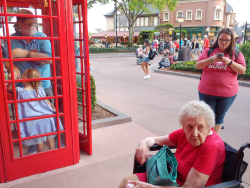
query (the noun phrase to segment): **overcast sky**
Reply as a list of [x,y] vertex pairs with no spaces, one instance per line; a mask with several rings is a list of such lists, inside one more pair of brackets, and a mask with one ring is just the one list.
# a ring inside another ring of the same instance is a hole
[[[90,32],[95,32],[95,28],[100,28],[106,30],[106,20],[104,16],[107,13],[113,10],[114,8],[114,4],[113,2],[106,5],[95,4],[88,12],[88,28]],[[249,10],[250,4],[250,0],[227,0],[228,3],[234,8],[234,12],[237,13],[236,16],[236,21],[239,22],[244,22],[248,21],[250,24],[250,15]]]

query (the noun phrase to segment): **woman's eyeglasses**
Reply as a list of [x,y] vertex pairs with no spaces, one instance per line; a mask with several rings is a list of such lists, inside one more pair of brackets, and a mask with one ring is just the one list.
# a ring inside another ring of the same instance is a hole
[[222,42],[231,42],[231,40],[226,40],[219,38],[219,41]]

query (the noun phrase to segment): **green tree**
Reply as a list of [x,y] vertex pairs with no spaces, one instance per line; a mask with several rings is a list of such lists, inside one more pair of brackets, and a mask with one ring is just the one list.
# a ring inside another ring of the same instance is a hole
[[103,31],[103,29],[99,28],[95,28],[94,30],[98,33],[104,32]]
[[170,11],[174,11],[176,7],[179,0],[132,0],[121,0],[120,2],[113,0],[118,3],[118,9],[121,13],[125,15],[128,21],[129,39],[129,46],[133,47],[132,46],[133,42],[134,26],[136,20],[142,13],[151,14],[153,11],[153,9],[158,9],[160,12],[163,11],[167,6]]
[[99,3],[104,5],[105,4],[109,3],[109,0],[87,0],[88,8],[88,9],[92,8],[94,4]]

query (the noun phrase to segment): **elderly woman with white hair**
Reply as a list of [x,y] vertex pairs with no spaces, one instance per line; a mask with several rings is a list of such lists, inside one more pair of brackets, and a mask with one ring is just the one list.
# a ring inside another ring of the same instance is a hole
[[[138,144],[136,151],[136,159],[141,165],[145,162],[150,149],[154,144],[161,145],[173,146],[177,147],[175,155],[178,162],[177,173],[177,182],[181,187],[188,188],[198,188],[217,184],[222,182],[222,175],[226,153],[224,144],[222,140],[214,130],[213,128],[215,124],[215,116],[213,110],[204,101],[191,101],[181,108],[179,115],[179,121],[182,127],[182,128],[171,133],[169,135],[156,137],[147,137]],[[134,174],[127,177],[121,182],[119,188],[123,188],[128,187],[127,183],[132,184],[138,188],[149,188],[174,187],[172,186],[157,186],[146,183],[147,181],[146,173],[137,173],[139,174]]]

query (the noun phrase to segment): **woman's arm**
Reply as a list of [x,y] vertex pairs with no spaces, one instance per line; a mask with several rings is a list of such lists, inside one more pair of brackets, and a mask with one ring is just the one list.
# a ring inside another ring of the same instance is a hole
[[[206,59],[202,60],[196,62],[196,68],[198,69],[202,69],[215,62],[222,62],[222,59],[221,58],[217,58],[216,55],[214,56],[212,56]],[[211,61],[210,59],[211,57]]]
[[[210,176],[199,172],[193,168],[192,167],[188,174],[186,181],[182,187],[183,188],[201,188],[205,187],[206,184],[208,180],[209,177]],[[131,184],[138,185],[141,187],[139,188],[178,188],[175,186],[160,186],[152,185],[148,183],[143,182],[135,180],[129,180],[130,185]]]
[[164,136],[156,137],[148,137],[140,142],[137,147],[135,156],[137,161],[141,164],[142,164],[146,161],[148,153],[149,153],[151,147],[155,144],[160,145],[175,146],[170,140],[168,135]]
[[229,64],[231,63],[231,59],[227,58],[228,57],[223,57],[221,60],[221,62],[227,65],[231,68],[237,73],[240,74],[244,74],[246,70],[246,67],[233,61],[232,60],[232,64],[230,66]]

